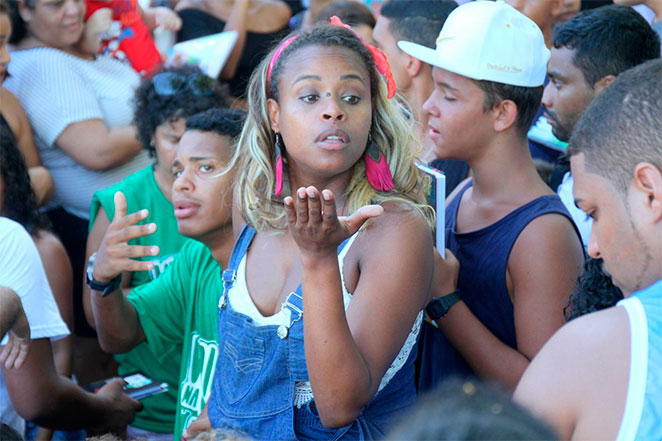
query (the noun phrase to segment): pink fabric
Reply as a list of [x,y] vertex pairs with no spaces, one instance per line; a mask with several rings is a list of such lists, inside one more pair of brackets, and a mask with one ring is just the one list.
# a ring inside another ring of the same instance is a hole
[[[396,94],[396,84],[386,57],[384,53],[379,49],[363,41],[363,40],[357,33],[356,35],[370,51],[378,71],[384,76],[387,81],[387,98],[390,99]],[[352,31],[350,26],[343,23],[340,18],[336,16],[332,16],[330,20],[331,25],[340,26]]]
[[269,63],[267,73],[266,82],[267,90],[269,90],[270,84],[271,74],[274,67],[279,57],[285,48],[289,46],[293,40],[298,36],[294,35],[286,39],[276,50]]
[[369,182],[377,191],[389,191],[394,189],[394,185],[392,175],[384,154],[380,150],[380,156],[378,161],[376,161],[368,154],[364,155],[365,161],[366,176]]
[[276,186],[274,194],[277,196],[281,196],[283,188],[283,163],[282,154],[279,154],[276,160],[276,167],[275,171],[276,177]]

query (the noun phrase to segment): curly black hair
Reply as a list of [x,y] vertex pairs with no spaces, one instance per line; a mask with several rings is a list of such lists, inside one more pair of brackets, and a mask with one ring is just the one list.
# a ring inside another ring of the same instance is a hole
[[47,218],[37,210],[37,198],[31,186],[30,179],[23,155],[18,148],[14,135],[5,124],[0,124],[0,179],[2,183],[2,188],[0,206],[0,215],[11,219],[19,223],[33,236],[39,236],[39,230],[51,228]]
[[238,137],[241,132],[246,116],[246,111],[238,109],[209,109],[189,118],[186,123],[186,130],[193,130],[205,132],[214,132],[219,135],[234,138]]
[[574,289],[569,298],[568,303],[564,309],[564,318],[568,321],[586,314],[608,308],[615,305],[619,300],[623,299],[623,295],[620,289],[613,284],[611,279],[603,270],[603,260],[590,258],[585,261],[584,268],[584,272],[579,276]]
[[164,68],[151,77],[143,80],[134,95],[135,109],[133,121],[138,131],[138,138],[151,157],[155,157],[155,148],[151,141],[158,126],[166,122],[182,118],[187,118],[208,109],[227,107],[228,97],[227,91],[217,82],[210,79],[212,87],[209,94],[196,95],[186,85],[177,89],[172,94],[162,95],[156,92],[152,79],[158,74],[168,72],[180,75],[184,78],[194,74],[204,75],[199,68],[189,65]]

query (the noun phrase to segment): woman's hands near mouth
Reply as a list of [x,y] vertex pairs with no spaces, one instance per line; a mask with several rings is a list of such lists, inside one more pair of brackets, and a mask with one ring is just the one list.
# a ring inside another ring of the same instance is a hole
[[299,188],[294,197],[290,196],[286,197],[284,201],[289,230],[302,253],[302,258],[331,255],[335,257],[337,253],[337,246],[344,240],[355,233],[367,219],[379,216],[384,211],[380,205],[366,205],[349,216],[337,216],[335,199],[332,191],[326,189],[321,192],[313,186]]

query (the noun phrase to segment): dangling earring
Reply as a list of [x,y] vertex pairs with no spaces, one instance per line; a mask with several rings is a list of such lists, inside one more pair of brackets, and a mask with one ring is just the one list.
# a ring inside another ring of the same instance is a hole
[[385,157],[377,145],[373,140],[371,134],[369,134],[368,145],[364,154],[366,175],[369,182],[377,191],[389,191],[395,189],[391,172]]
[[280,133],[276,133],[275,138],[275,169],[276,179],[275,196],[281,196],[283,188],[283,161],[282,152],[284,148],[282,138]]

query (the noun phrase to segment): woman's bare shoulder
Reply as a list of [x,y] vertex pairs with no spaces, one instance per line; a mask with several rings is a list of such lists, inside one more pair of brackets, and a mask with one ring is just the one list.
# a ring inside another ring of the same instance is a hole
[[401,227],[409,226],[408,225],[429,228],[427,222],[422,213],[413,206],[403,201],[387,201],[380,204],[384,210],[380,216],[374,219],[374,223],[382,228]]
[[[428,247],[432,250],[432,232],[428,223],[421,212],[410,204],[399,201],[389,201],[383,203],[384,212],[379,216],[370,220],[364,229],[363,236],[373,244],[370,248],[379,250],[383,247],[390,249],[395,248]],[[382,244],[375,247],[374,244]]]

